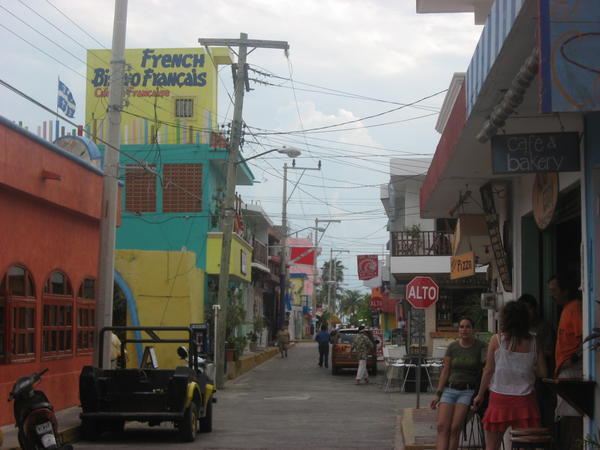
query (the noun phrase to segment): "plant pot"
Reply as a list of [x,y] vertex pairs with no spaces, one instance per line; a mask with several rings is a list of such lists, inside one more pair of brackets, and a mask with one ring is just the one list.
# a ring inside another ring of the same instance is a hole
[[234,361],[235,359],[235,349],[233,348],[227,348],[225,349],[226,353],[226,361]]
[[255,342],[250,342],[249,345],[249,350],[252,352],[256,352],[257,348],[257,343]]

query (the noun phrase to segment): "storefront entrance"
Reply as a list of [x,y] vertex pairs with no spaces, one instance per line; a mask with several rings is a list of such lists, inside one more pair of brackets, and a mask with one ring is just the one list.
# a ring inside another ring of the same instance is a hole
[[580,281],[581,271],[581,211],[580,188],[579,184],[571,189],[561,193],[559,199],[553,223],[544,230],[539,230],[536,224],[532,214],[522,217],[522,252],[521,256],[522,278],[522,294],[527,293],[535,296],[539,303],[541,316],[550,323],[553,327],[557,326],[560,312],[549,295],[547,284],[548,279],[555,273],[563,272]]

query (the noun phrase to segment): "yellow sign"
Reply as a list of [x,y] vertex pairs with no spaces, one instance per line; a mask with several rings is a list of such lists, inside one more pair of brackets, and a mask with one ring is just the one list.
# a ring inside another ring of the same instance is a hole
[[466,253],[451,257],[451,268],[450,279],[452,280],[472,276],[475,274],[474,260],[474,256],[473,252]]
[[[209,144],[210,132],[217,130],[217,92],[218,80],[217,65],[232,63],[228,48],[212,48],[210,56],[201,48],[185,48],[155,49],[125,49],[125,75],[123,80],[125,100],[121,122],[121,144]],[[89,50],[87,56],[86,117],[86,131],[106,141],[108,92],[110,80],[111,50]]]

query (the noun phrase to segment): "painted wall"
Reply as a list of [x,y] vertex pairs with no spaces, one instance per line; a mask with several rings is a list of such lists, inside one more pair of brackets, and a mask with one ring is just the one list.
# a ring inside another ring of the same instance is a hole
[[[40,139],[1,120],[0,127],[0,212],[0,276],[4,275],[10,266],[21,263],[32,273],[37,303],[36,311],[35,338],[36,357],[32,362],[8,364],[0,363],[0,398],[6,399],[14,382],[19,378],[49,367],[49,372],[44,377],[42,387],[57,410],[79,404],[78,379],[82,367],[92,362],[91,354],[75,354],[61,359],[42,357],[41,350],[42,289],[45,281],[52,271],[60,268],[70,279],[73,290],[77,291],[83,279],[90,276],[97,278],[100,230],[98,216],[100,212],[102,177],[97,170],[76,161],[63,151]],[[0,403],[0,426],[12,422],[12,404],[5,401]],[[43,180],[40,175],[43,169],[55,171],[63,176],[62,180]],[[77,348],[73,340],[72,349]]]
[[[217,95],[218,81],[217,66],[232,63],[228,48],[211,48],[211,56],[207,55],[203,48],[193,48],[125,49],[125,61],[130,67],[125,80],[126,98],[129,103],[125,108],[122,117],[121,144],[148,144],[152,142],[152,137],[157,136],[160,144],[210,143],[210,131],[217,129]],[[86,128],[105,140],[107,133],[106,106],[108,95],[111,50],[88,50],[87,57],[86,115]],[[179,119],[175,119],[175,107],[176,99],[193,99],[193,116]]]
[[[204,308],[203,304],[205,279],[204,271],[196,267],[196,255],[192,252],[179,252],[132,250],[117,250],[115,257],[115,268],[126,282],[134,297],[140,324],[144,326],[187,326],[191,323],[202,323],[204,319]],[[179,366],[176,351],[177,344],[170,345],[164,344],[155,347],[160,369]],[[137,351],[132,345],[128,352],[132,363],[138,361]],[[132,314],[128,314],[128,324],[131,325],[130,318]]]
[[[237,235],[233,234],[230,259],[230,274],[240,280],[250,282],[251,278],[252,247]],[[218,232],[208,233],[207,242],[207,256],[206,273],[217,276],[220,272],[220,268],[222,241],[222,233]]]

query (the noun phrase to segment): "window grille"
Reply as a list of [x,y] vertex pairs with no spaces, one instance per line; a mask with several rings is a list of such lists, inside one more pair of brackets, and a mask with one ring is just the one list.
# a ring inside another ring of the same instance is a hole
[[95,301],[96,297],[95,280],[91,278],[86,278],[82,283],[78,292],[77,305],[77,333],[76,337],[77,353],[80,354],[93,352],[94,346],[95,314]]
[[42,300],[42,356],[46,358],[61,355],[71,355],[73,348],[73,300],[71,284],[68,278],[62,272],[53,272],[49,277],[44,286],[44,290]]
[[193,98],[179,98],[175,100],[175,118],[189,118],[193,117]]
[[[156,176],[143,168],[135,166],[128,166],[126,169],[125,191],[125,210],[128,212],[156,212]],[[150,169],[156,166],[149,166]]]
[[167,213],[186,212],[198,212],[202,210],[202,164],[167,164],[163,166],[163,212]]

